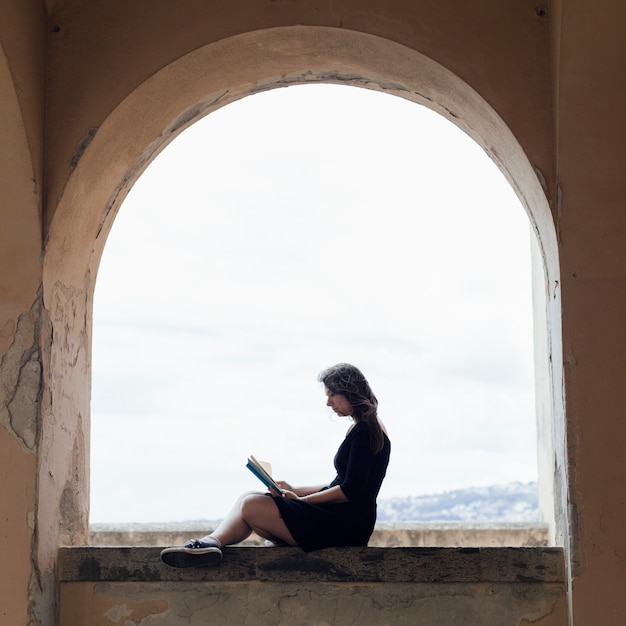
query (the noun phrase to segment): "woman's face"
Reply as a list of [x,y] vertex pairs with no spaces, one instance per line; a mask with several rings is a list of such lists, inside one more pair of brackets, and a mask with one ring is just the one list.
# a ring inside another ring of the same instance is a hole
[[352,416],[352,407],[350,403],[344,395],[338,393],[334,393],[327,389],[326,388],[327,404],[338,416]]

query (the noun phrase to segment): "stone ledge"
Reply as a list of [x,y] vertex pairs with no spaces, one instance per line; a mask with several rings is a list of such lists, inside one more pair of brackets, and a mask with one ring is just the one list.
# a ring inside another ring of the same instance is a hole
[[[373,547],[522,547],[549,546],[549,529],[548,524],[537,522],[531,524],[519,522],[513,523],[418,522],[378,522],[369,543]],[[205,520],[193,522],[105,524],[93,524],[90,529],[89,546],[145,546],[180,545],[191,537],[205,535],[215,528],[218,522]],[[253,534],[239,546],[263,546],[263,540]]]
[[60,582],[111,581],[129,582],[138,581],[306,582],[364,583],[482,583],[565,583],[564,553],[561,548],[389,548],[363,547],[330,548],[306,554],[298,548],[284,547],[277,548],[229,547],[224,550],[224,558],[220,566],[194,569],[174,569],[163,564],[159,558],[160,548],[154,547],[60,547],[57,575]]

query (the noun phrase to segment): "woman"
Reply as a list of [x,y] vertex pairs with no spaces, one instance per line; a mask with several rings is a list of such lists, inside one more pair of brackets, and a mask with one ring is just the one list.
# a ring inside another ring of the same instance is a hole
[[334,459],[337,475],[330,484],[306,487],[292,487],[288,482],[278,481],[282,493],[248,493],[241,496],[229,514],[210,535],[189,541],[183,546],[166,548],[161,553],[162,562],[174,567],[189,567],[209,565],[220,561],[222,557],[221,546],[239,543],[253,532],[268,541],[301,547],[305,552],[332,546],[366,546],[373,531],[376,517],[376,499],[387,470],[390,453],[390,442],[377,413],[378,402],[363,374],[355,366],[343,363],[336,365],[322,372],[317,379],[324,384],[328,405],[338,416],[350,416],[353,422]]

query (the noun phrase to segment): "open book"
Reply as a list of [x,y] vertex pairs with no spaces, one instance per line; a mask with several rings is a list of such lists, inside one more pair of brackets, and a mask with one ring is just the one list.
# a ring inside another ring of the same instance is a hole
[[250,455],[247,462],[246,467],[256,476],[257,476],[266,487],[271,488],[280,494],[282,490],[271,477],[271,466],[269,463],[258,461],[254,456]]

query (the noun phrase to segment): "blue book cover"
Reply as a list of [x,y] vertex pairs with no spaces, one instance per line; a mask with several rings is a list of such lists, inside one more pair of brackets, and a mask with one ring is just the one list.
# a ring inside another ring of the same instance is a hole
[[246,466],[255,476],[257,476],[265,486],[274,490],[278,493],[282,493],[282,490],[272,478],[268,471],[264,468],[262,463],[256,460],[254,456],[251,455],[248,459]]

